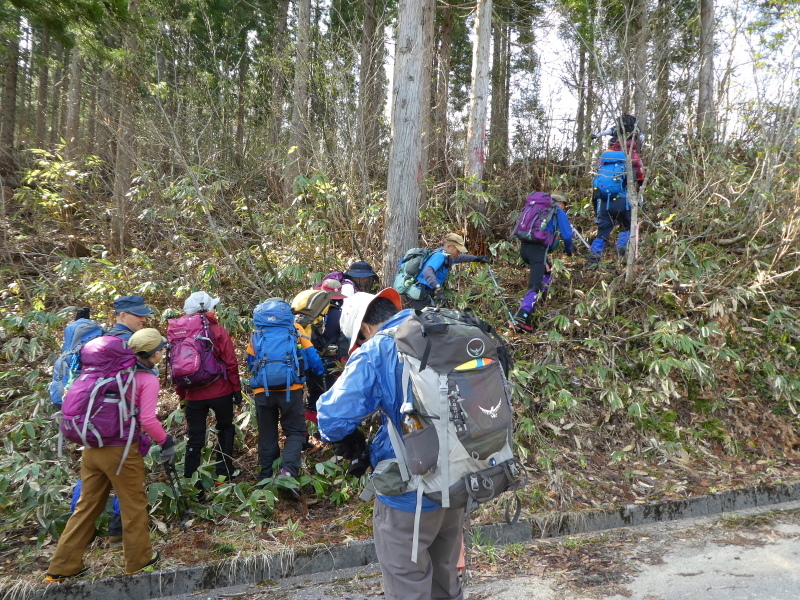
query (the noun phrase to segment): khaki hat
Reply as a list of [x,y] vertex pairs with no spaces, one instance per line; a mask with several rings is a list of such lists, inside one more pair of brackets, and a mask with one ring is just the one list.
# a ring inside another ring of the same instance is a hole
[[128,342],[129,347],[139,356],[144,358],[148,358],[167,345],[167,339],[163,337],[157,329],[153,328],[144,328],[134,333],[130,338]]
[[447,244],[451,244],[457,248],[461,253],[467,253],[468,251],[464,244],[466,243],[463,237],[455,233],[449,233],[443,238],[443,243]]
[[552,193],[551,196],[552,200],[555,202],[567,204],[568,202],[565,196],[561,194],[557,193]]
[[376,294],[371,294],[364,292],[358,292],[344,300],[340,321],[340,327],[342,332],[349,340],[349,352],[352,352],[358,340],[358,336],[363,319],[371,303],[378,298],[387,298],[392,301],[398,310],[402,310],[402,301],[397,291],[392,288],[387,288]]

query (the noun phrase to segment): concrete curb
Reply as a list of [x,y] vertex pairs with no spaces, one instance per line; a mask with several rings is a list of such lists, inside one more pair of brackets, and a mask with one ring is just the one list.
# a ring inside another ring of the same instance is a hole
[[[3,598],[8,600],[30,598],[37,600],[140,600],[191,593],[203,590],[254,583],[347,568],[364,566],[377,561],[373,542],[368,540],[326,548],[314,548],[303,551],[247,557],[198,566],[151,573],[53,585],[33,590],[3,590]],[[608,529],[724,513],[800,500],[800,482],[772,486],[766,486],[670,501],[628,505],[614,509],[606,510],[544,514],[514,525],[496,524],[478,527],[482,536],[499,544],[519,543],[541,538],[592,532]]]

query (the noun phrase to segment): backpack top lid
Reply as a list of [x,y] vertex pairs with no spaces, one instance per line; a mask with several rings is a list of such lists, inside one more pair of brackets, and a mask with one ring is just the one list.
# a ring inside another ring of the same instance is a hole
[[295,318],[290,305],[284,300],[272,298],[265,301],[259,304],[254,308],[253,315],[254,324],[257,328],[277,326],[294,327]]
[[291,304],[291,310],[297,317],[297,321],[303,325],[307,325],[317,320],[318,318],[327,313],[330,306],[331,295],[328,291],[312,289],[302,291],[295,296]]
[[[458,366],[475,359],[482,358],[498,359],[497,344],[477,323],[469,322],[470,317],[466,313],[446,309],[437,311],[427,310],[416,312],[398,326],[395,336],[398,351],[420,359],[428,352],[427,365],[439,373],[446,373]],[[431,345],[436,348],[434,352],[429,349]]]
[[62,352],[68,352],[73,350],[78,346],[86,342],[103,334],[103,329],[97,321],[86,318],[82,318],[74,321],[67,326],[64,331],[64,338],[62,348]]
[[600,161],[601,165],[606,164],[622,162],[624,163],[626,159],[626,154],[621,150],[616,150],[612,151],[611,150],[603,152],[600,157]]
[[545,204],[545,203],[549,206],[552,201],[550,193],[537,191],[529,194],[526,199],[526,204]]
[[114,372],[131,367],[137,362],[134,352],[123,339],[112,335],[107,335],[93,339],[86,344],[81,351],[82,374],[99,373],[104,374]]

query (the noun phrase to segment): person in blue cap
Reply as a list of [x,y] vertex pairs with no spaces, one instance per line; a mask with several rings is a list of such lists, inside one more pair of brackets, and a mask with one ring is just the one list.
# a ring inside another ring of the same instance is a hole
[[140,296],[132,295],[118,297],[114,302],[114,307],[116,318],[116,323],[113,328],[106,333],[106,335],[115,335],[127,341],[133,333],[143,328],[147,317],[154,312],[145,304],[144,299]]
[[[145,303],[143,297],[136,295],[118,297],[114,302],[114,307],[116,318],[116,324],[104,335],[114,335],[128,341],[135,332],[143,329],[148,316],[154,313]],[[112,509],[109,515],[108,531],[109,541],[113,543],[118,543],[122,541],[123,532],[119,501],[115,494],[112,504]],[[82,491],[82,481],[78,480],[73,490],[70,510],[74,512]]]

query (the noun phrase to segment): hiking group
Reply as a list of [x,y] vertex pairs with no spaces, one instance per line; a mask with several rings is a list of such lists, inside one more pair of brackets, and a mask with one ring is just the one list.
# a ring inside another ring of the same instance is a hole
[[[458,569],[464,553],[464,529],[475,506],[525,485],[525,472],[512,451],[513,409],[508,374],[511,365],[505,346],[493,327],[468,310],[449,308],[443,291],[452,267],[460,263],[491,263],[487,256],[470,255],[461,234],[447,233],[437,249],[411,248],[401,257],[392,287],[379,290],[379,276],[367,262],[355,261],[347,272],[334,271],[290,301],[271,297],[253,308],[253,332],[246,342],[247,390],[256,411],[258,482],[275,484],[287,500],[303,500],[300,478],[303,451],[328,442],[356,478],[373,469],[361,499],[373,498],[373,532],[386,599],[464,598]],[[242,475],[234,459],[234,412],[244,397],[234,342],[215,314],[220,299],[199,290],[184,300],[184,315],[167,320],[166,336],[144,324],[153,312],[140,296],[122,296],[114,302],[116,324],[107,332],[83,310],[65,330],[62,353],[55,365],[50,399],[60,407],[60,436],[83,447],[80,476],[73,495],[73,511],[50,563],[45,581],[60,582],[88,571],[82,556],[96,533],[95,522],[105,508],[111,489],[115,494],[108,534],[122,540],[126,574],[152,569],[160,557],[150,541],[143,457],[153,441],[161,447],[157,458],[168,470],[175,469],[176,444],[156,417],[160,361],[166,362],[167,376],[185,412],[187,425],[183,476],[194,485],[196,501],[202,502],[208,490],[199,476],[210,410],[215,418],[214,483],[219,486]],[[550,287],[552,265],[549,257],[563,239],[565,253],[572,257],[574,232],[566,212],[566,195],[535,191],[528,196],[512,234],[520,240],[520,257],[529,268],[527,288],[511,321],[517,332],[532,333],[532,315]],[[615,151],[638,161],[637,179],[643,173],[632,122],[623,120],[609,133],[626,139],[626,152],[615,137],[592,184],[598,234],[590,248],[590,264],[596,264],[615,225],[621,226],[616,248],[625,248],[631,232],[625,185],[610,186],[603,166]],[[376,415],[381,424],[369,440],[360,424]],[[316,424],[318,438],[309,438],[309,423]],[[518,501],[509,518],[518,518],[521,507]]]

